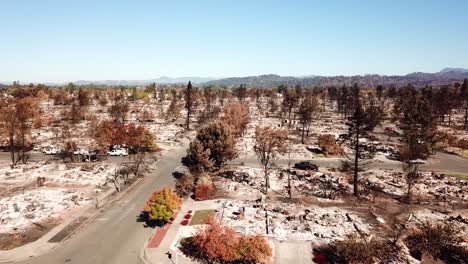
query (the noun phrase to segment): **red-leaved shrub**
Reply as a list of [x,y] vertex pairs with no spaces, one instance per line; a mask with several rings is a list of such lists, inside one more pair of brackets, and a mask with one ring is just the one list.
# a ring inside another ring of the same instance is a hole
[[200,201],[201,200],[207,200],[213,198],[215,191],[214,187],[211,185],[205,184],[201,184],[197,186],[195,192],[195,199]]
[[271,249],[267,241],[262,236],[238,236],[231,227],[223,226],[212,216],[207,221],[207,227],[198,230],[192,238],[185,239],[181,242],[182,250],[185,254],[193,259],[209,263],[264,263],[271,257],[272,253]]

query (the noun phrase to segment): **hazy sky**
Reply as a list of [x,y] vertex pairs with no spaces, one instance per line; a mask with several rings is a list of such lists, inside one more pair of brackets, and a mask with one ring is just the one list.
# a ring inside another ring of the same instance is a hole
[[348,75],[372,73],[391,74],[404,74],[417,71],[434,72],[444,67],[468,67],[468,1],[420,1],[416,0],[394,1],[291,1],[231,0],[195,1],[86,1],[6,0],[0,2],[0,81],[38,82],[113,79],[147,79],[162,76],[207,76],[216,77],[241,76],[274,73],[282,75]]

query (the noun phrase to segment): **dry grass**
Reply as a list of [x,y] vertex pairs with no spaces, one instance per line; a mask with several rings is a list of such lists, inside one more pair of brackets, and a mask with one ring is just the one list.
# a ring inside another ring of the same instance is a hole
[[447,151],[452,152],[455,154],[465,158],[468,158],[468,150],[464,150],[457,147],[449,147],[448,146]]
[[210,215],[214,215],[216,211],[212,210],[198,210],[200,211],[195,211],[195,212],[190,222],[190,225],[194,225],[205,224]]
[[447,176],[454,177],[464,180],[468,180],[468,174],[466,173],[448,173]]

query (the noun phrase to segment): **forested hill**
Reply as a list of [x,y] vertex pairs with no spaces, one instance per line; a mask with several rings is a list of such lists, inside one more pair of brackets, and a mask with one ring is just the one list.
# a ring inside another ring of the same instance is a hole
[[364,87],[374,87],[380,84],[388,86],[392,85],[400,87],[411,84],[417,87],[422,87],[427,85],[436,87],[457,82],[461,82],[464,78],[468,78],[468,70],[455,68],[446,68],[441,71],[436,73],[413,73],[406,75],[398,76],[396,75],[392,76],[372,74],[367,75],[345,76],[333,76],[327,77],[323,76],[301,77],[281,76],[272,74],[268,75],[228,78],[215,80],[203,83],[203,85],[237,86],[244,84],[248,86],[261,87],[273,87],[283,84],[287,85],[316,86],[335,86],[350,85],[357,83]]

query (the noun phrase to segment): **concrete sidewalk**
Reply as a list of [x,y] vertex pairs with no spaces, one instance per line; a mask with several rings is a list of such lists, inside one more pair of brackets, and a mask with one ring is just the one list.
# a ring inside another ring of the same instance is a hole
[[313,258],[311,242],[307,241],[275,241],[275,252],[274,256],[275,258],[275,263],[282,264],[294,263],[297,264],[305,264],[314,263],[312,259]]

